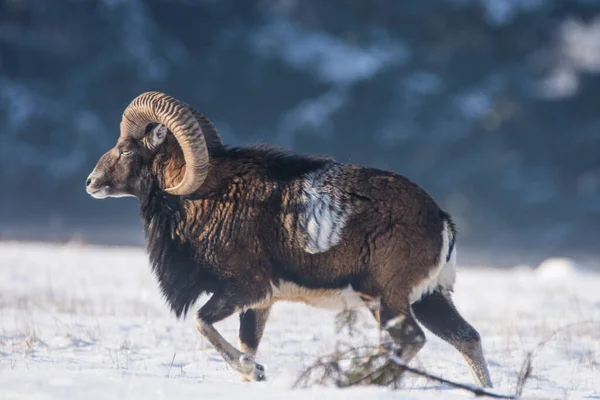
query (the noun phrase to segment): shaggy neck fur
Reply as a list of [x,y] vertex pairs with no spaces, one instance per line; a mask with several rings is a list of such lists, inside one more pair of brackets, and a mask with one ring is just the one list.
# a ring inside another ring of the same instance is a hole
[[212,292],[216,289],[216,281],[206,268],[199,268],[197,258],[190,243],[181,236],[181,225],[186,219],[185,211],[182,198],[168,194],[164,189],[175,185],[182,178],[185,171],[185,165],[180,148],[172,141],[167,140],[163,147],[155,157],[151,169],[145,171],[144,186],[140,197],[140,213],[143,220],[150,262],[164,297],[177,317],[185,316],[190,307],[203,293]]

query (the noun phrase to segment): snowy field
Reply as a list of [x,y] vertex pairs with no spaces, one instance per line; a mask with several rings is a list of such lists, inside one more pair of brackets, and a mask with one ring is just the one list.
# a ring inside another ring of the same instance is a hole
[[[139,249],[0,243],[0,399],[165,399],[169,398],[238,399],[320,399],[471,398],[471,394],[413,377],[406,377],[402,392],[376,387],[365,387],[342,390],[330,387],[313,387],[309,389],[289,389],[299,372],[317,357],[330,351],[341,336],[334,334],[334,311],[314,309],[299,304],[279,303],[274,308],[256,359],[266,367],[268,382],[242,384],[237,376],[196,332],[192,317],[180,322],[171,315],[160,296],[143,250]],[[460,267],[455,297],[459,311],[481,332],[496,393],[512,393],[524,356],[541,342],[546,342],[534,358],[533,373],[525,388],[524,398],[567,398],[600,399],[600,276],[558,260],[535,269],[523,266],[505,270]],[[435,374],[461,382],[473,383],[467,368],[457,351],[427,332],[428,342],[413,364]],[[228,340],[236,341],[238,324],[236,316],[216,325]],[[375,323],[366,311],[361,313],[361,327],[374,342],[378,336]]]

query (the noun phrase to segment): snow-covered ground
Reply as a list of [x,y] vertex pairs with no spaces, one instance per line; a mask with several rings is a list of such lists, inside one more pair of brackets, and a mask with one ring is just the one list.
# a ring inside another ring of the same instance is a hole
[[[399,393],[379,387],[365,387],[342,390],[330,387],[291,390],[291,386],[299,372],[345,337],[334,334],[334,311],[314,309],[299,304],[281,303],[274,307],[257,359],[266,366],[268,382],[242,383],[212,348],[196,333],[192,318],[180,322],[172,316],[161,298],[143,250],[135,248],[112,248],[9,243],[0,243],[0,399],[93,399],[234,398],[287,399],[313,398],[344,399],[377,399],[398,398]],[[548,398],[600,398],[600,276],[573,266],[568,260],[551,260],[536,269],[524,266],[506,270],[460,267],[455,297],[459,311],[481,332],[496,392],[512,393],[525,354],[541,342],[547,341],[534,358],[533,373],[525,388],[525,397]],[[428,333],[428,342],[413,364],[453,380],[472,383],[471,377],[460,355],[447,344]],[[426,381],[422,378],[406,377],[401,398],[469,398],[471,394]],[[236,342],[238,322],[236,316],[216,325],[226,338]],[[366,311],[361,316],[361,325],[372,340],[377,340],[377,328]]]

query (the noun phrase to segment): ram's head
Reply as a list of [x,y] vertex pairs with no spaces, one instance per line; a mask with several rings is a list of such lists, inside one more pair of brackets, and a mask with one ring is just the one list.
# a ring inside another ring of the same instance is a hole
[[208,172],[209,150],[223,145],[214,126],[201,114],[175,98],[156,92],[147,92],[134,99],[123,113],[120,136],[115,147],[103,155],[86,181],[87,192],[95,198],[138,196],[142,195],[144,179],[149,172],[150,165],[169,135],[173,135],[182,151],[185,162],[185,172],[183,177],[175,186],[164,189],[169,193],[175,195],[187,195],[196,191],[203,183]]

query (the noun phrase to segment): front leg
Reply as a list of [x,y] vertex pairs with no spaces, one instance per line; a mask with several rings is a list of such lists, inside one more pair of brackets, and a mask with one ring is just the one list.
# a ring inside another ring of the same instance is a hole
[[[240,318],[239,341],[241,351],[253,357],[255,356],[261,339],[263,335],[264,330],[270,311],[270,307],[260,309],[249,309],[240,313]],[[245,375],[241,375],[241,380],[245,382],[249,381]]]
[[228,295],[223,292],[216,292],[202,308],[198,311],[196,320],[197,328],[200,334],[209,341],[212,346],[216,349],[227,363],[236,371],[248,380],[255,381],[261,381],[265,379],[264,368],[259,364],[254,362],[254,355],[241,352],[223,338],[214,327],[213,324],[222,320],[230,316],[244,306],[241,295]]

